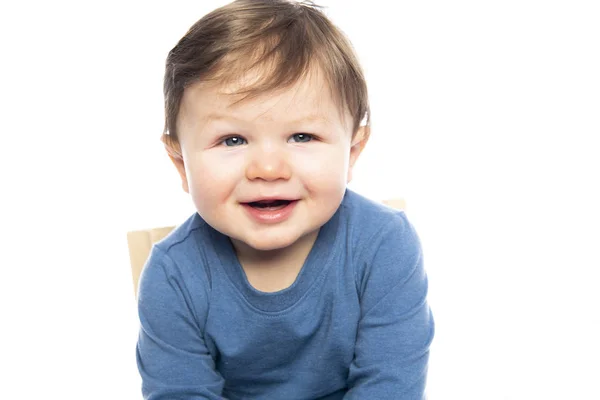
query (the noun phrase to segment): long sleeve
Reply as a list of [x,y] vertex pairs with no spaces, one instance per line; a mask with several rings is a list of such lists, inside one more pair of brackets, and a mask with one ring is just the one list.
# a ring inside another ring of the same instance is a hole
[[394,217],[377,240],[369,241],[364,250],[363,268],[356,280],[361,298],[361,317],[358,328],[354,359],[350,367],[348,381],[349,390],[343,399],[383,399],[420,400],[424,398],[430,344],[434,334],[434,321],[426,300],[427,290],[427,278],[423,267],[421,247],[415,231],[404,217]]
[[142,392],[145,400],[176,400],[221,399],[224,381],[215,369],[214,362],[203,339],[203,325],[207,307],[208,289],[190,295],[182,277],[182,273],[168,256],[155,246],[140,279],[140,285],[138,295],[138,311],[141,324],[136,354],[138,367],[142,378]]

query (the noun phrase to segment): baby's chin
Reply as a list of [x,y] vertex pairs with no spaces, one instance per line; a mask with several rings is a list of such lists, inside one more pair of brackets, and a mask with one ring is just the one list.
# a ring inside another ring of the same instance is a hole
[[292,246],[298,241],[298,238],[291,238],[287,239],[279,237],[280,238],[270,238],[264,237],[262,238],[258,238],[248,241],[243,241],[244,245],[250,247],[248,248],[254,251],[267,252],[275,252],[283,250]]
[[237,253],[252,253],[266,259],[279,256],[284,256],[285,251],[290,251],[295,254],[298,251],[303,252],[302,248],[311,248],[316,237],[316,233],[315,235],[302,236],[298,237],[294,235],[285,236],[279,235],[257,235],[251,238],[235,238],[230,236]]

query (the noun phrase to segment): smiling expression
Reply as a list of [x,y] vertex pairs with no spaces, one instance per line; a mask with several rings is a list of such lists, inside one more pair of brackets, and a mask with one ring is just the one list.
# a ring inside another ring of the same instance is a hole
[[236,249],[244,247],[260,252],[290,249],[296,244],[308,240],[313,242],[320,227],[330,219],[340,205],[355,162],[366,141],[361,139],[361,129],[353,136],[352,119],[348,112],[341,112],[319,70],[312,72],[289,88],[240,101],[234,94],[239,87],[207,83],[197,83],[185,89],[178,120],[178,132],[182,158],[172,158],[183,180],[183,187],[191,196],[199,215],[216,230],[230,237]]

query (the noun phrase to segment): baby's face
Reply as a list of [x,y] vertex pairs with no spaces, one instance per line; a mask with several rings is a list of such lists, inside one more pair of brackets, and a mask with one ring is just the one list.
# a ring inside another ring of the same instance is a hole
[[179,140],[182,148],[183,162],[177,164],[185,187],[190,194],[200,216],[216,230],[257,250],[283,249],[316,232],[331,218],[340,204],[355,160],[360,152],[360,145],[352,146],[352,118],[341,114],[320,74],[314,74],[289,89],[233,104],[240,98],[227,94],[236,88],[224,86],[197,84],[186,89],[182,102],[178,122]]

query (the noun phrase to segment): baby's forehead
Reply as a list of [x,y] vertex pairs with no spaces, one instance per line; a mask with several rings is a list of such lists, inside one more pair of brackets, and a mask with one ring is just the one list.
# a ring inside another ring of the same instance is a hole
[[203,115],[252,114],[259,114],[265,119],[272,119],[276,117],[288,116],[292,118],[301,118],[310,122],[323,122],[334,123],[349,118],[349,113],[342,109],[322,74],[314,73],[303,76],[289,86],[264,91],[260,90],[260,84],[263,77],[254,73],[250,73],[238,79],[223,81],[213,80],[199,81],[185,90],[183,107],[190,111],[194,111]]

